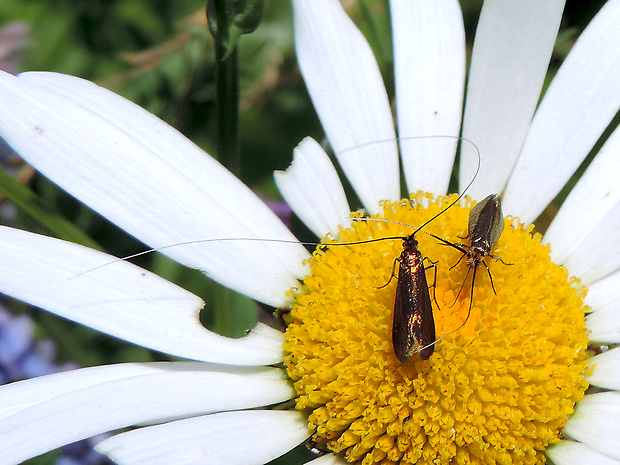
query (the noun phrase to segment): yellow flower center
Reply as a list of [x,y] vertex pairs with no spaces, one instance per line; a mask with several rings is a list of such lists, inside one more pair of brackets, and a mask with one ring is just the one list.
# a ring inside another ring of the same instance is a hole
[[[438,341],[432,356],[424,362],[415,353],[407,363],[401,363],[395,355],[391,338],[396,279],[386,286],[392,272],[394,261],[402,251],[402,240],[386,240],[354,245],[320,247],[311,258],[311,274],[297,293],[286,333],[286,367],[297,391],[296,408],[308,412],[314,441],[356,463],[466,464],[533,464],[545,462],[544,449],[561,438],[563,426],[586,390],[588,340],[584,319],[584,289],[564,268],[551,263],[548,246],[540,246],[541,237],[511,218],[507,218],[502,236],[490,254],[501,257],[507,265],[486,256],[497,296],[482,263],[478,269],[468,323],[453,333],[465,321],[470,308],[471,272],[465,259],[452,268],[463,254],[420,231],[416,235],[421,253],[437,264],[435,295],[438,306],[431,297]],[[414,226],[422,224],[456,198],[452,196],[436,199],[420,193],[399,203],[384,202],[382,218]],[[423,229],[455,243],[466,243],[468,215],[472,202],[464,200],[465,206],[455,205]],[[352,228],[340,232],[343,244],[381,237],[411,235],[412,229],[396,224],[377,221],[355,221]],[[434,281],[432,269],[426,272],[430,287]]]

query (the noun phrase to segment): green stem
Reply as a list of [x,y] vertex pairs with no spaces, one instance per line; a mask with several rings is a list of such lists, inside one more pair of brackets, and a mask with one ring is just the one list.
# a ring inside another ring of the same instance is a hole
[[[228,169],[236,175],[240,174],[239,104],[238,59],[237,49],[229,50],[229,29],[219,26],[215,35],[216,65],[216,110],[218,126],[217,133],[217,157]],[[228,0],[215,0],[216,13],[219,25],[229,24],[231,11]]]

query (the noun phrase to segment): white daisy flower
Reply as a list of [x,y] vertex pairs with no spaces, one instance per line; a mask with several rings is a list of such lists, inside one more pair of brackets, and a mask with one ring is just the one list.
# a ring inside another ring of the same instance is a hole
[[[430,359],[399,362],[389,340],[395,284],[383,287],[401,246],[397,240],[321,250],[304,266],[307,254],[277,218],[240,182],[179,133],[140,108],[90,82],[51,73],[0,74],[0,132],[30,164],[73,195],[155,249],[181,243],[162,252],[261,302],[292,310],[286,336],[261,324],[245,338],[233,341],[207,331],[197,322],[201,299],[127,262],[69,243],[5,227],[0,228],[0,291],[111,335],[191,361],[94,367],[20,382],[0,387],[0,463],[17,463],[67,443],[108,431],[142,425],[98,444],[98,449],[122,464],[265,463],[310,437],[332,452],[312,463],[543,463],[548,456],[557,464],[588,463],[619,464],[620,349],[586,353],[587,344],[618,344],[620,323],[613,306],[620,292],[620,255],[618,251],[620,130],[613,131],[570,194],[542,240],[527,227],[556,196],[605,131],[620,107],[620,0],[609,0],[578,40],[540,102],[539,97],[563,10],[563,1],[485,3],[477,30],[467,87],[462,136],[475,142],[483,157],[480,173],[468,193],[476,200],[501,191],[506,219],[504,233],[492,252],[511,266],[487,258],[497,296],[481,272],[471,294],[458,292],[469,268],[465,264],[451,267],[461,254],[419,233],[420,249],[437,263],[434,315],[439,341]],[[294,0],[296,44],[299,62],[313,102],[341,166],[367,211],[418,227],[449,200],[416,193],[410,202],[400,202],[399,155],[396,140],[389,100],[369,46],[335,0]],[[458,2],[391,1],[400,152],[408,190],[445,194],[455,155],[455,138],[410,139],[406,136],[459,136],[465,77],[465,40]],[[293,165],[276,179],[288,203],[318,236],[340,233],[345,242],[381,235],[404,236],[412,231],[393,223],[357,222],[346,231],[341,226],[350,209],[332,163],[316,142],[306,138],[295,151]],[[467,232],[468,201],[451,209],[428,225],[428,231],[454,241]],[[475,154],[464,144],[460,171],[463,186],[472,177]],[[287,241],[203,241],[226,238],[264,238]],[[268,407],[296,398],[296,409]]]

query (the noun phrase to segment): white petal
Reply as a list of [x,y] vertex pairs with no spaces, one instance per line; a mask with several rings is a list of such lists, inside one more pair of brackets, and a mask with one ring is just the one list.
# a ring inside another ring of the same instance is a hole
[[600,222],[620,201],[620,184],[617,180],[620,176],[620,128],[617,128],[612,134],[568,196],[546,232],[543,242],[551,244],[552,259],[556,263],[562,264],[573,251],[589,245],[584,241]]
[[573,441],[564,440],[552,445],[546,450],[546,454],[552,459],[555,465],[583,465],[587,464],[606,465],[620,465],[620,461],[598,452],[583,444]]
[[[32,378],[27,380],[11,383],[0,387],[0,418],[4,418],[33,405],[69,392],[119,379],[157,373],[169,363],[161,363],[129,363],[80,369]],[[190,367],[196,362],[177,362]]]
[[[620,6],[620,1],[613,0],[607,2],[581,35],[550,85],[537,111],[523,147],[522,153],[511,177],[503,198],[505,210],[527,224],[534,220],[557,194],[590,151],[620,107]],[[537,2],[536,11],[541,6]]]
[[[238,408],[239,402],[232,394],[244,384],[251,383],[255,388],[244,398],[249,402],[248,406],[258,406],[287,400],[294,396],[294,390],[284,377],[283,370],[263,367],[255,368],[223,366],[196,362],[157,362],[155,363],[129,363],[80,369],[33,378],[0,386],[0,418],[4,418],[50,400],[78,393],[77,397],[83,397],[86,388],[104,385],[121,392],[127,386],[152,384],[147,395],[162,396],[168,390],[183,383],[192,386],[197,383],[219,383],[209,387],[209,398],[204,400],[205,385],[200,385],[200,395],[191,392],[196,398],[186,397],[181,400],[173,399],[165,407],[172,410],[168,413],[160,409],[154,412],[131,412],[142,415],[140,422],[189,415],[193,412],[203,413]],[[132,400],[136,409],[142,400]],[[96,389],[92,389],[87,395],[96,395]],[[230,390],[220,389],[224,386],[232,386]],[[49,405],[43,407],[50,411]],[[212,404],[204,404],[208,400]]]
[[340,224],[347,228],[350,224],[349,216],[350,210],[345,193],[335,168],[322,148],[314,139],[307,137],[294,149],[294,158],[290,167],[285,171],[275,171],[274,177],[279,190],[284,198],[299,218],[319,237],[323,237],[328,233],[337,234]]
[[276,363],[282,360],[282,333],[260,324],[249,336],[239,339],[231,339],[210,332],[199,323],[198,314],[204,303],[200,298],[160,277],[130,263],[72,243],[6,227],[0,227],[0,252],[2,259],[0,270],[0,291],[6,294],[95,329],[140,345],[176,356],[212,362],[245,365],[259,365]]
[[[520,151],[538,101],[560,23],[565,0],[540,1],[529,0],[516,2],[484,2],[475,38],[468,84],[464,117],[463,136],[475,143],[481,153],[481,167],[478,180],[468,192],[473,198],[481,199],[489,194],[502,192]],[[478,155],[469,144],[463,146],[461,156],[460,186],[467,185],[474,173]]]
[[332,454],[328,454],[305,463],[305,465],[347,465],[349,462],[342,458]]
[[590,341],[600,343],[620,343],[620,312],[616,306],[614,307],[609,307],[598,310],[587,315],[586,320],[586,327],[590,332],[589,337]]
[[592,374],[588,377],[588,381],[590,384],[604,388],[616,390],[620,390],[620,348],[615,348],[605,352],[601,353],[589,359],[590,366],[594,366]]
[[591,284],[588,289],[588,293],[584,302],[591,307],[593,312],[596,312],[600,310],[610,310],[614,311],[617,307],[617,303],[620,299],[620,271],[619,271]]
[[310,434],[305,416],[296,411],[246,411],[222,413],[184,420],[148,428],[144,428],[115,436],[97,445],[96,450],[109,456],[115,461],[127,465],[137,465],[141,464],[158,465],[226,464],[237,465],[264,464],[283,454],[305,440]]
[[618,247],[618,231],[620,231],[620,201],[599,221],[593,229],[581,242],[579,248],[575,249],[562,263],[568,269],[571,274],[580,278],[584,284],[588,285],[620,269],[620,247]]
[[567,435],[602,453],[620,460],[620,425],[620,392],[605,392],[586,396],[577,403],[576,410],[569,418],[565,426],[564,430]]
[[[169,363],[156,365],[157,372],[150,374],[144,373],[117,379],[70,391],[22,410],[14,415],[3,419],[0,425],[0,448],[3,452],[3,463],[17,463],[69,443],[105,432],[136,424],[157,422],[209,413],[257,407],[282,402],[294,396],[293,388],[284,380],[282,371],[270,368],[235,370],[204,364]],[[105,371],[108,367],[87,370],[83,375],[98,377],[97,370]],[[77,373],[72,373],[67,377],[74,382]],[[45,389],[45,384],[43,380],[39,385],[39,389]],[[63,373],[54,376],[62,378]]]
[[305,269],[301,263],[309,255],[301,245],[269,242],[241,241],[186,243],[193,241],[224,238],[259,238],[295,241],[294,237],[269,208],[235,177],[181,134],[138,106],[92,83],[68,76],[46,73],[25,74],[17,78],[1,72],[0,79],[2,102],[0,109],[0,132],[20,155],[54,182],[139,239],[185,265],[202,270],[224,285],[271,305],[280,306],[286,303],[284,292],[298,284],[294,277],[304,277]]
[[337,0],[294,0],[294,23],[297,58],[307,87],[320,120],[342,168],[363,204],[372,214],[379,211],[378,201],[386,199],[400,199],[398,155],[396,139],[389,101],[377,64],[368,43],[346,14]]
[[[402,162],[409,193],[420,189],[437,194],[446,194],[454,162],[461,122],[465,73],[465,34],[461,10],[457,0],[438,2],[417,2],[409,0],[390,1],[394,47],[396,102]],[[453,136],[447,137],[413,138],[409,136]]]

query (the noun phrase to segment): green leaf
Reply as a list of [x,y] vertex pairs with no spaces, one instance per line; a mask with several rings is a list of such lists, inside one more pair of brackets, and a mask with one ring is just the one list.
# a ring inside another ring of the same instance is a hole
[[0,193],[10,200],[13,204],[38,222],[55,236],[62,239],[100,250],[99,245],[95,242],[82,231],[64,218],[52,211],[53,209],[48,206],[34,193],[28,188],[20,183],[3,170],[0,170]]

